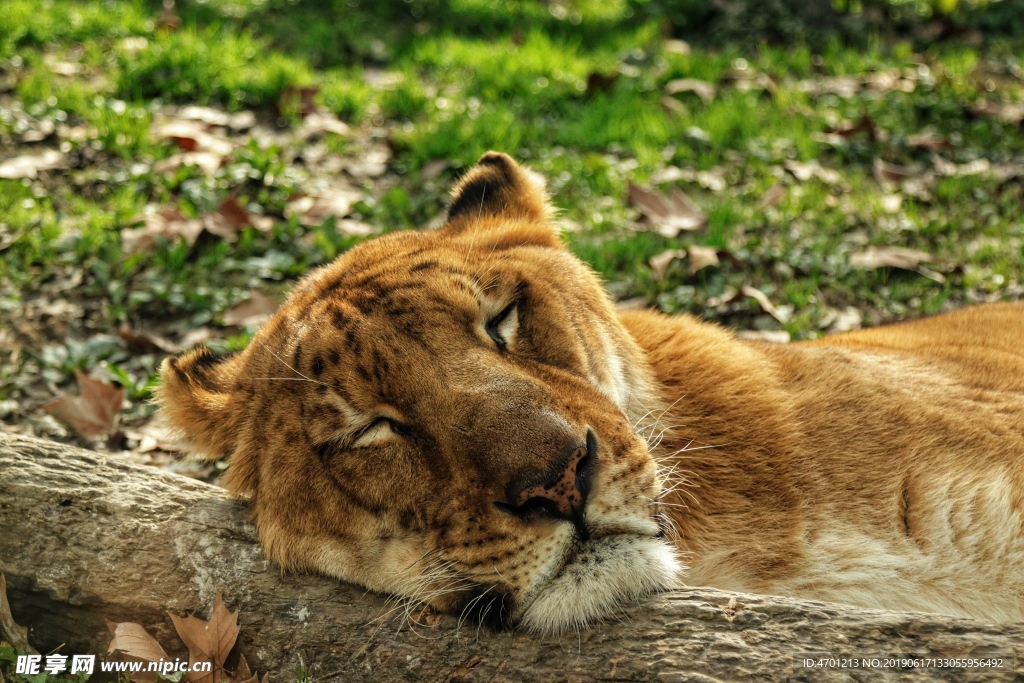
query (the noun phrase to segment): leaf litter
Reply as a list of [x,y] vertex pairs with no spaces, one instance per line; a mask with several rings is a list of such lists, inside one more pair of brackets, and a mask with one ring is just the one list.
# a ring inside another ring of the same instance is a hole
[[56,398],[44,404],[41,409],[74,429],[77,433],[89,438],[99,438],[111,435],[117,431],[118,418],[124,403],[124,387],[95,379],[75,368],[74,372],[80,392],[79,396],[67,395]]
[[223,324],[244,327],[250,327],[260,325],[272,316],[278,307],[277,302],[270,297],[256,290],[250,290],[248,298],[230,309],[222,315]]
[[[108,655],[119,653],[125,660],[147,663],[151,662],[166,661],[170,658],[156,639],[147,632],[143,626],[134,622],[126,622],[116,623],[106,619],[107,628],[111,632],[112,638],[107,650]],[[139,682],[156,681],[157,672],[143,671],[131,673],[131,680]]]
[[56,149],[47,149],[38,153],[19,156],[0,162],[0,178],[7,179],[35,179],[41,171],[48,171],[66,167],[67,162],[65,154]]
[[938,282],[945,282],[945,276],[922,265],[922,264],[934,262],[934,257],[928,253],[918,250],[901,247],[881,247],[869,246],[865,251],[849,254],[850,267],[868,269],[887,267],[917,272],[922,275]]
[[[239,611],[232,612],[227,609],[223,602],[221,589],[217,589],[210,621],[205,621],[194,616],[182,617],[168,612],[178,635],[189,651],[190,659],[190,670],[186,676],[190,682],[217,683],[226,678],[223,666],[237,639],[240,629],[238,622]],[[194,671],[196,662],[209,662],[213,665],[210,673]]]
[[663,278],[668,267],[673,261],[685,258],[687,253],[686,249],[669,249],[651,257],[648,262],[655,276],[655,278],[659,280]]
[[655,190],[644,188],[630,181],[628,185],[627,202],[641,212],[641,220],[663,236],[670,238],[678,236],[681,232],[701,230],[707,224],[707,217],[679,188],[673,188],[669,196]]
[[[259,677],[252,672],[244,656],[240,654],[238,666],[234,672],[228,672],[224,666],[237,641],[240,632],[239,619],[240,610],[230,611],[224,604],[222,590],[217,588],[210,620],[203,620],[193,615],[183,616],[168,612],[178,637],[188,650],[190,666],[185,678],[191,683],[257,683]],[[166,661],[170,659],[159,642],[138,623],[130,622],[115,623],[108,620],[107,624],[112,636],[107,652],[111,654],[118,654],[129,661],[152,662]],[[142,683],[156,680],[156,672],[141,672],[132,676],[132,680]],[[194,671],[196,663],[208,663],[212,666],[210,672]],[[264,674],[262,683],[268,683],[268,674]]]
[[694,93],[698,97],[706,104],[711,103],[715,98],[717,94],[717,89],[714,84],[701,80],[690,78],[683,78],[670,81],[665,85],[664,90],[666,94],[671,96],[681,93]]
[[779,322],[784,324],[789,321],[790,315],[786,309],[775,306],[764,292],[757,288],[749,285],[745,285],[740,289],[740,294],[747,297],[753,298],[764,312],[770,315]]

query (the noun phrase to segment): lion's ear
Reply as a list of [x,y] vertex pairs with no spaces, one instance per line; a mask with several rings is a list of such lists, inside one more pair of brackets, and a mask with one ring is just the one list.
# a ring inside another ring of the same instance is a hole
[[235,386],[240,364],[239,356],[219,355],[200,345],[177,356],[166,358],[161,365],[161,385],[157,392],[157,400],[165,417],[172,427],[184,432],[191,446],[205,456],[213,458],[228,456],[234,449],[238,438],[242,415]]
[[484,154],[477,163],[460,181],[452,192],[452,201],[448,211],[447,227],[457,233],[477,220],[491,217],[524,219],[546,224],[550,222],[552,209],[542,183],[521,167],[507,154],[492,151]]

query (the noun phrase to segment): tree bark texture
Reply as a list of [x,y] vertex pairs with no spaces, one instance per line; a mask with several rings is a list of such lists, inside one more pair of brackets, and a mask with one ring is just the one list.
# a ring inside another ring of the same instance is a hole
[[[938,615],[887,612],[768,596],[737,594],[702,588],[676,591],[621,610],[617,617],[580,633],[548,638],[520,632],[497,633],[447,617],[410,620],[386,598],[325,577],[285,574],[264,557],[243,503],[229,499],[221,489],[151,468],[129,465],[113,457],[22,436],[0,433],[0,572],[6,574],[14,620],[30,628],[29,641],[43,654],[65,642],[63,654],[103,654],[111,638],[103,620],[140,622],[174,656],[187,657],[166,611],[208,617],[217,588],[222,588],[228,608],[240,610],[241,633],[237,646],[255,673],[269,672],[274,683],[296,683],[296,666],[303,665],[315,683],[322,681],[701,681],[892,681],[945,680],[1024,681],[1024,624],[994,625]],[[956,667],[888,669],[861,661],[856,669],[805,668],[801,660],[826,655],[842,658],[1003,658],[1003,668],[966,672]]]

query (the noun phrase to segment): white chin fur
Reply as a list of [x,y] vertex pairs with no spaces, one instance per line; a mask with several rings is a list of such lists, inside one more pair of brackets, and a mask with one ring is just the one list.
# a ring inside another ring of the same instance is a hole
[[519,624],[532,632],[557,633],[574,628],[581,628],[608,615],[619,605],[636,601],[649,594],[677,586],[682,567],[672,546],[663,540],[649,537],[629,536],[609,536],[586,543],[572,560],[554,577],[545,583],[520,617]]

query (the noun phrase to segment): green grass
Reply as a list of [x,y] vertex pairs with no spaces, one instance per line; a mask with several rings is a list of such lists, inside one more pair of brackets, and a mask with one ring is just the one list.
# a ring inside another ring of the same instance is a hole
[[[162,16],[159,2],[127,0],[7,0],[0,20],[0,133],[4,158],[59,147],[71,166],[24,180],[0,180],[0,308],[13,315],[11,342],[0,349],[0,400],[15,398],[23,407],[10,420],[30,414],[42,393],[35,377],[65,385],[72,369],[106,363],[140,402],[160,359],[135,357],[108,340],[125,321],[177,339],[205,325],[223,347],[245,343],[245,331],[220,326],[221,315],[253,288],[282,294],[304,272],[335,257],[361,239],[340,234],[333,223],[305,226],[286,210],[290,199],[317,179],[306,154],[357,161],[383,146],[393,152],[385,175],[360,175],[350,181],[364,193],[348,218],[371,224],[379,232],[424,226],[443,211],[449,184],[487,148],[510,152],[546,176],[561,219],[580,228],[565,235],[570,247],[604,276],[616,298],[641,297],[669,312],[689,311],[739,327],[786,330],[796,339],[822,335],[838,312],[853,306],[868,324],[926,314],[991,298],[1020,298],[1024,289],[1024,191],[1020,182],[978,176],[925,178],[926,195],[906,197],[892,214],[872,170],[876,158],[929,171],[933,152],[910,145],[911,136],[928,132],[950,141],[942,157],[961,164],[980,158],[997,165],[1024,162],[1022,127],[971,114],[977,100],[1024,102],[1024,39],[1009,28],[1020,23],[1009,2],[961,4],[956,16],[965,28],[986,27],[984,43],[922,41],[907,11],[936,11],[931,2],[893,3],[894,25],[872,25],[855,16],[828,36],[765,9],[747,25],[774,24],[762,36],[791,33],[784,45],[772,45],[700,2],[578,0],[574,2],[435,0],[354,3],[337,0],[179,0],[177,30]],[[182,150],[149,134],[168,104],[214,106],[230,112],[253,110],[267,134],[237,145],[219,169],[207,174],[194,167],[154,168]],[[124,252],[120,232],[137,229],[147,208],[176,207],[189,218],[207,215],[228,197],[275,220],[269,232],[245,228],[233,243],[206,235],[194,246],[163,238],[143,253]],[[647,183],[671,165],[692,177],[661,185],[682,188],[709,215],[706,229],[672,238],[637,230],[637,212],[624,201],[628,181]],[[287,137],[300,121],[286,93],[316,87],[315,102],[352,126],[352,134],[303,143]],[[935,278],[911,270],[850,268],[849,255],[870,246],[906,246],[933,254]],[[849,97],[812,88],[834,77],[898,71],[912,75],[913,92],[858,90]],[[647,262],[653,255],[693,244],[721,249],[721,263],[692,274],[681,261],[656,278]],[[69,324],[28,317],[26,302],[68,299],[84,312]],[[682,107],[665,108],[665,84],[684,77],[712,82],[718,93],[709,103],[688,92],[674,95]],[[783,168],[787,161],[815,161],[840,173],[841,182],[798,181]],[[745,285],[758,287],[790,315],[782,324],[736,293]],[[840,121],[872,120],[876,132],[833,144],[822,140]],[[745,73],[770,76],[775,92],[738,88],[732,78]],[[788,192],[775,207],[762,207],[764,194],[780,181]],[[693,41],[690,55],[665,41],[666,31]],[[700,171],[726,178],[724,190],[700,181]],[[426,178],[420,171],[441,159],[449,166]]]

